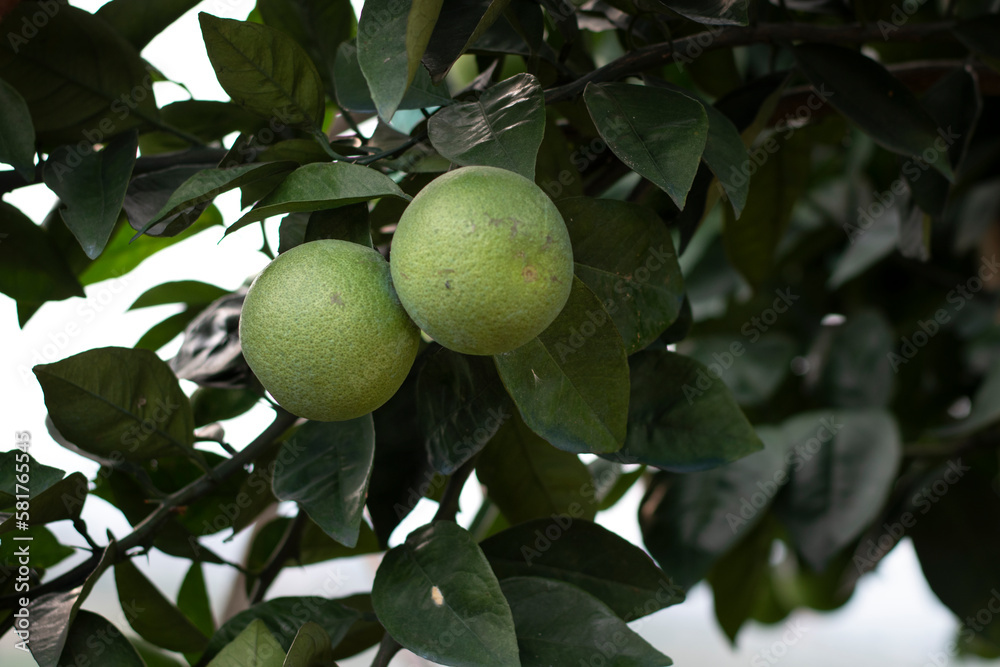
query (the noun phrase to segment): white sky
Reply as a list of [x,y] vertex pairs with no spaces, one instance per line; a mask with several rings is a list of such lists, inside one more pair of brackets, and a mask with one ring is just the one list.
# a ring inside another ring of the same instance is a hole
[[[96,465],[57,446],[45,432],[43,394],[28,370],[35,363],[53,361],[99,346],[132,346],[149,327],[180,309],[170,305],[126,313],[125,309],[146,289],[163,282],[192,278],[232,289],[265,266],[258,229],[248,228],[221,241],[222,228],[215,228],[153,256],[119,283],[105,282],[88,287],[86,297],[45,304],[22,331],[18,329],[14,302],[0,294],[0,339],[4,353],[0,359],[0,404],[5,406],[0,419],[0,438],[10,437],[10,446],[0,439],[0,449],[11,448],[15,430],[30,430],[34,436],[32,454],[42,463],[94,475]],[[805,611],[794,616],[807,631],[779,662],[787,667],[866,666],[921,667],[953,637],[957,622],[928,589],[909,541],[897,548],[875,573],[866,576],[852,600],[841,610],[826,615]],[[732,649],[714,621],[710,589],[700,584],[683,604],[654,615],[637,630],[678,665],[717,666],[761,664],[758,652],[773,645],[785,631],[783,623],[773,627],[750,624]],[[206,0],[147,46],[143,55],[170,78],[184,83],[198,99],[228,99],[211,72],[196,20],[198,10],[229,18],[245,18],[255,4],[250,0]],[[364,557],[285,572],[271,589],[272,596],[310,593],[329,567],[340,567],[348,579],[342,594],[368,590],[379,557]],[[630,541],[641,544],[636,515],[641,491],[634,489],[612,510],[598,519]],[[175,596],[187,563],[155,552],[142,567],[168,596]],[[120,514],[98,498],[89,498],[83,512],[93,535],[102,536],[107,528],[120,537],[130,529]],[[3,197],[39,223],[52,205],[53,195],[42,186],[33,186]],[[110,575],[104,577],[86,605],[126,629]],[[267,422],[271,411],[262,407],[226,426],[229,441],[247,443]],[[218,614],[233,576],[227,568],[209,566],[207,571]],[[0,641],[0,662],[7,667],[35,664],[13,648],[10,634]],[[209,545],[224,556],[238,561],[249,530],[229,543],[214,538]],[[433,504],[424,501],[396,534],[400,536],[432,517]],[[155,91],[159,105],[187,97],[183,90],[171,84],[156,84]],[[238,194],[230,193],[217,201],[229,225],[238,215]],[[479,490],[471,483],[462,497],[466,524],[478,505]],[[59,524],[56,532],[71,545],[82,542],[71,529]],[[404,652],[394,660],[393,666],[427,664]],[[93,11],[105,2],[101,0],[73,0],[71,4]],[[363,658],[341,662],[347,667],[370,664],[371,652]],[[276,220],[268,223],[272,247],[277,248]],[[179,340],[160,352],[165,360],[175,353]]]

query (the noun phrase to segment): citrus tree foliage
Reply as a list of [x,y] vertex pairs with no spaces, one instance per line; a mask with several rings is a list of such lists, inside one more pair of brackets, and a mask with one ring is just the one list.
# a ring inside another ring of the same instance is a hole
[[[0,631],[13,628],[24,597],[31,620],[30,651],[42,667],[89,659],[105,664],[326,666],[378,644],[377,666],[402,648],[445,665],[671,664],[624,624],[678,602],[700,580],[711,584],[719,624],[732,639],[748,621],[776,623],[797,608],[834,609],[902,538],[911,537],[929,585],[959,620],[958,648],[990,655],[1000,651],[1000,616],[985,613],[1000,582],[1000,491],[996,440],[1000,408],[1000,330],[996,321],[1000,199],[1000,20],[995,2],[586,0],[368,0],[358,18],[347,0],[260,0],[243,22],[200,13],[200,37],[228,102],[190,99],[158,107],[151,86],[165,77],[141,53],[150,40],[197,3],[193,0],[112,0],[93,15],[57,0],[0,2],[0,163],[0,194],[39,182],[59,198],[43,221],[0,202],[0,291],[16,301],[22,327],[44,303],[82,296],[86,286],[129,272],[150,255],[207,228],[223,236],[260,233],[264,219],[281,219],[277,237],[263,240],[267,256],[319,239],[345,239],[389,254],[394,226],[410,199],[437,175],[462,164],[500,167],[532,179],[558,205],[572,240],[576,277],[566,307],[547,330],[521,348],[493,357],[463,355],[426,342],[401,390],[372,414],[347,422],[303,422],[282,410],[252,443],[228,443],[221,426],[266,398],[241,356],[235,329],[243,296],[197,280],[154,284],[131,306],[182,305],[130,348],[106,347],[35,367],[55,441],[102,465],[94,480],[43,466],[16,449],[0,455],[0,534],[17,535],[18,466],[30,463],[32,557],[28,593],[16,588],[15,558],[6,550],[0,582]],[[269,588],[283,568],[384,551],[372,592],[339,599],[322,584],[311,597],[275,597]],[[252,530],[252,545],[242,564],[249,607],[218,624],[210,610],[203,565],[225,563],[200,538]],[[645,491],[638,514],[646,552],[593,522],[636,484]],[[192,563],[177,597],[166,595],[130,559],[153,548]],[[98,578],[112,572],[134,641],[82,604]],[[90,536],[79,514],[89,494],[111,502],[134,527],[125,535]],[[57,578],[45,573],[72,553],[44,525],[72,520],[92,552]],[[474,471],[487,499],[470,525],[455,524],[459,492]],[[423,496],[440,503],[435,520],[405,536],[392,532]],[[239,189],[243,211],[224,220],[212,200]],[[296,516],[260,519],[278,501],[295,501]],[[184,344],[170,360],[155,353],[180,335]],[[186,396],[178,377],[200,386]]]

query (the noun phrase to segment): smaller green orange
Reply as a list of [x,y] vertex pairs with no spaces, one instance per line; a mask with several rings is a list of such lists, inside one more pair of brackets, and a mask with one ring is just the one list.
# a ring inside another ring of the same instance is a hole
[[510,351],[530,341],[551,324],[567,302],[573,281],[573,255],[568,231],[556,206],[536,184],[517,173],[493,167],[475,166],[460,168],[440,176],[421,190],[405,209],[393,237],[390,259],[393,281],[405,309],[420,328],[445,347],[465,354],[492,355]]
[[318,421],[339,421],[357,418],[381,406],[398,390],[414,362],[419,343],[419,331],[406,314],[392,286],[389,265],[373,248],[339,240],[321,240],[302,244],[278,256],[256,278],[249,288],[241,313],[239,332],[243,354],[254,373],[279,405],[295,415]]

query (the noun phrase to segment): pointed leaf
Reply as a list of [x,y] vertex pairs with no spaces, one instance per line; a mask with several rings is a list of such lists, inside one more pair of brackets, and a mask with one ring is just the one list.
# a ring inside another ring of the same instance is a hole
[[[620,617],[630,621],[683,601],[683,593],[643,550],[602,526],[582,519],[554,518],[548,517],[513,526],[485,540],[480,545],[500,581],[511,577],[538,576],[573,584],[598,599]],[[594,489],[592,484],[584,493],[592,496]]]
[[501,378],[528,426],[536,433],[556,447],[570,452],[615,452],[624,443],[628,401],[628,364],[622,340],[614,326],[607,326],[610,319],[601,302],[578,278],[574,278],[572,291],[564,309],[552,324],[536,338],[515,350],[493,357]]
[[[534,576],[506,578],[500,585],[510,605],[515,625],[520,653],[520,664],[524,667],[547,667],[551,665],[589,664],[596,655],[603,655],[612,664],[633,667],[663,667],[674,664],[669,658],[659,652],[632,630],[604,604],[581,589],[570,584]],[[608,652],[607,646],[613,647],[613,652]]]
[[307,422],[283,445],[278,459],[291,462],[276,469],[273,481],[274,494],[279,500],[295,500],[327,534],[348,547],[354,547],[357,543],[374,453],[374,428],[371,414],[353,420],[342,422]]
[[[69,519],[79,518],[83,505],[88,494],[88,485],[87,478],[82,474],[77,472],[70,475],[46,489],[33,498],[31,504],[31,524],[39,525]],[[8,532],[16,528],[16,515],[3,515],[8,517],[0,526],[0,533]]]
[[27,103],[17,90],[0,78],[0,108],[4,109],[4,121],[0,126],[0,163],[10,164],[27,182],[33,182],[35,178],[35,130]]
[[730,176],[738,172],[748,159],[746,147],[739,132],[731,120],[723,113],[710,104],[703,105],[710,123],[703,158],[718,179],[726,194],[735,216],[739,218],[747,201],[749,190],[749,178],[735,179]]
[[940,140],[934,121],[922,107],[912,92],[879,63],[853,50],[844,47],[825,44],[805,44],[793,47],[798,65],[821,96],[885,148],[906,156],[921,156],[926,150],[936,156],[931,165],[949,180],[954,179],[948,154],[935,148],[935,142]]
[[545,127],[544,94],[536,78],[530,74],[517,74],[487,89],[476,101],[451,105],[437,112],[428,120],[428,132],[431,143],[440,154],[458,164],[465,166],[476,165],[493,166],[513,171],[533,180],[537,155],[542,141]]
[[588,503],[584,492],[592,486],[592,479],[586,467],[577,456],[554,448],[529,429],[520,418],[515,417],[502,426],[476,461],[477,479],[487,487],[489,497],[512,525],[538,518],[557,517],[581,517],[592,520],[598,508],[592,503]]
[[177,607],[205,637],[210,637],[216,629],[206,586],[202,564],[198,562],[193,562],[183,580],[177,597]]
[[199,0],[113,0],[100,7],[96,14],[114,27],[116,31],[126,38],[140,52],[154,38],[188,11],[198,4]]
[[[358,60],[358,48],[353,40],[339,45],[334,71],[334,78],[337,96],[337,104],[343,109],[356,112],[375,113],[377,109]],[[414,78],[396,110],[415,109],[447,105],[453,102],[446,83],[434,84],[430,76],[424,68],[418,68]]]
[[110,238],[121,211],[137,155],[138,135],[133,132],[117,136],[101,151],[79,156],[75,146],[65,147],[54,152],[46,162],[43,172],[45,184],[60,198],[65,207],[61,211],[62,218],[89,258],[94,259],[103,251]]
[[422,59],[423,63],[435,81],[441,81],[455,62],[502,14],[508,5],[510,0],[443,0],[442,10]]
[[282,667],[286,656],[283,648],[270,632],[267,625],[261,619],[255,619],[246,626],[244,630],[227,645],[208,663],[208,667]]
[[278,187],[235,223],[226,230],[227,235],[246,225],[272,216],[303,211],[309,212],[339,207],[388,196],[410,199],[392,179],[372,168],[340,162],[332,163],[314,163],[300,167],[290,174]]
[[672,90],[619,83],[597,84],[589,83],[584,92],[584,100],[601,137],[623,163],[665,191],[678,208],[683,209],[706,145],[709,129],[709,121],[704,106],[686,95]]
[[33,370],[43,390],[50,417],[63,436],[81,449],[106,458],[142,461],[167,452],[180,453],[179,447],[191,447],[193,443],[193,418],[188,397],[182,392],[174,372],[151,351],[108,347],[89,350],[54,363],[37,365]]
[[393,116],[415,76],[441,8],[442,0],[367,0],[362,10],[358,26],[357,57],[380,116],[387,121]]
[[325,108],[323,85],[315,66],[302,48],[289,36],[262,24],[218,18],[202,12],[199,17],[206,48],[219,82],[235,103],[266,118],[272,118],[284,124],[307,128],[317,128],[322,124]]
[[117,589],[128,623],[140,636],[154,644],[172,651],[192,653],[199,652],[207,645],[208,639],[181,611],[168,600],[163,595],[147,577],[140,572],[130,559],[126,559],[114,565]]
[[[659,337],[678,317],[684,294],[684,282],[669,231],[661,219],[649,208],[628,202],[581,197],[560,200],[557,205],[566,223],[572,243],[576,274],[604,304],[624,342],[627,354],[631,354],[647,346]],[[616,248],[615,252],[609,253],[607,248]]]
[[[376,573],[372,594],[373,604],[379,619],[393,638],[415,654],[441,664],[474,667],[513,667],[519,665],[514,623],[498,582],[481,550],[467,531],[450,521],[438,521],[411,532],[404,543],[386,553]],[[445,634],[454,641],[440,641]]]
[[442,347],[427,355],[417,379],[418,414],[431,464],[439,473],[450,474],[481,450],[504,423],[510,419],[511,404],[493,365],[488,357],[463,355]]
[[662,469],[688,472],[716,467],[736,460],[760,450],[763,446],[726,385],[696,360],[667,351],[644,352],[634,356],[631,368],[631,396],[629,410],[629,430],[625,445],[612,459],[627,462],[642,462]]
[[127,310],[131,310],[167,304],[182,303],[189,305],[206,305],[223,296],[230,293],[230,291],[212,284],[191,280],[166,282],[151,288],[138,297]]
[[282,667],[336,667],[333,657],[333,652],[329,636],[321,626],[312,622],[306,622],[299,630],[290,646]]
[[71,269],[45,229],[35,224],[18,210],[5,202],[0,201],[0,291],[16,300],[28,303],[40,304],[48,300],[60,300],[75,296],[84,296],[83,289]]
[[105,664],[117,667],[146,667],[146,663],[120,630],[105,618],[93,612],[81,610],[73,620],[59,664],[80,664],[86,661],[90,664]]

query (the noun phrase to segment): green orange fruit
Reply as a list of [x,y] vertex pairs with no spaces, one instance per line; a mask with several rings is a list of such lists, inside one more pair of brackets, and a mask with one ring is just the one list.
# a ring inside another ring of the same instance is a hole
[[568,232],[558,209],[536,184],[513,172],[491,167],[475,166],[456,169],[435,179],[419,192],[402,214],[393,238],[390,259],[393,282],[403,306],[420,328],[445,347],[467,354],[488,355],[503,353],[527,343],[552,323],[569,298],[573,277],[573,255]]
[[362,416],[382,405],[398,390],[414,362],[419,343],[419,331],[403,309],[392,286],[388,263],[372,248],[340,240],[319,240],[297,246],[275,258],[252,282],[243,305],[239,326],[242,351],[249,365],[263,385],[283,408],[296,415],[319,421],[340,421]]

